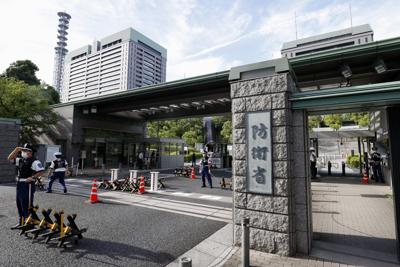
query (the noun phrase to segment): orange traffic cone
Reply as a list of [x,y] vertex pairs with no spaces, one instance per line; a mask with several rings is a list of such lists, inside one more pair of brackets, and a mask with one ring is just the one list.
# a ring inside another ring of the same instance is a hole
[[194,166],[193,168],[192,166],[191,175],[191,179],[196,179],[195,170]]
[[361,180],[362,184],[368,184],[369,182],[369,178],[366,171],[364,171],[362,181]]
[[90,197],[89,202],[93,204],[93,203],[97,203],[99,202],[97,192],[97,186],[96,179],[93,179],[92,183],[93,181]]
[[142,176],[139,187],[139,189],[138,193],[141,194],[145,193],[145,181],[144,176]]

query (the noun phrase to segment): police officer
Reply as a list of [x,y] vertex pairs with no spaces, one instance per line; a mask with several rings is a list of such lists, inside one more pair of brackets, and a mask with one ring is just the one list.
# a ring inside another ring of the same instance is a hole
[[[16,193],[16,200],[19,217],[19,221],[17,225],[13,226],[12,229],[16,229],[23,224],[29,215],[29,207],[33,206],[34,195],[35,191],[35,179],[43,174],[44,169],[40,161],[33,157],[34,149],[30,144],[26,144],[22,147],[16,147],[11,153],[8,157],[8,161],[14,161],[18,171]],[[17,156],[20,151],[21,153],[21,157]]]
[[376,147],[374,147],[372,148],[373,152],[371,155],[372,163],[372,167],[375,180],[375,182],[380,182],[384,183],[384,179],[383,177],[381,164],[382,158],[380,152],[379,154]]
[[[50,180],[47,191],[47,193],[52,193],[52,185],[55,180],[58,179],[59,183],[63,186],[64,192],[65,193],[67,193],[67,189],[64,181],[65,175],[68,165],[67,161],[62,157],[62,153],[61,152],[58,152],[54,153],[55,160],[51,162],[51,163],[48,175]],[[52,171],[54,171],[52,176],[50,176]]]
[[209,182],[210,188],[214,187],[212,185],[212,181],[209,166],[210,168],[211,162],[207,154],[205,152],[203,156],[203,157],[200,163],[201,164],[202,182],[202,187],[206,187],[205,176],[207,176],[208,184]]

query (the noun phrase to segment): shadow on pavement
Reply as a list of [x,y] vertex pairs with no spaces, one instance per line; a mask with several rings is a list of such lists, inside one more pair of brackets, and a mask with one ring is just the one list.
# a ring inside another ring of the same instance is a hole
[[[392,239],[382,238],[370,236],[352,235],[335,234],[331,233],[327,233],[313,232],[313,241],[322,241],[331,244],[329,247],[325,245],[321,247],[318,243],[313,245],[313,249],[318,248],[329,251],[346,255],[360,257],[367,259],[393,263],[393,262],[398,263],[396,257],[396,240]],[[384,253],[388,258],[382,258],[381,254],[374,255],[374,252],[380,253]]]
[[[168,264],[176,258],[169,253],[153,251],[143,248],[121,243],[111,241],[107,241],[89,238],[85,238],[76,246],[68,247],[61,251],[61,253],[66,253],[74,255],[75,259],[82,259],[82,258],[94,261],[98,261],[104,263],[105,257],[111,259],[114,263],[106,262],[110,265],[121,266],[117,263],[123,259],[120,258],[126,258],[130,260],[135,260],[158,263],[164,265]],[[48,247],[56,247],[56,244],[52,244]],[[89,256],[94,256],[93,258]]]

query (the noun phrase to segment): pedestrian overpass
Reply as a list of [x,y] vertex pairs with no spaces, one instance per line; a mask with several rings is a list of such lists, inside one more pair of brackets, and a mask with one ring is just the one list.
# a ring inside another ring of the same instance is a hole
[[[85,129],[105,129],[133,134],[140,136],[145,136],[144,125],[145,121],[198,116],[206,116],[232,113],[234,160],[233,176],[234,182],[234,218],[236,242],[240,243],[240,221],[243,216],[249,216],[252,235],[252,247],[259,250],[285,255],[293,255],[297,252],[309,254],[312,246],[311,196],[309,175],[307,115],[321,114],[380,110],[387,115],[389,132],[387,136],[390,149],[397,234],[397,241],[400,240],[400,142],[400,125],[398,121],[400,114],[400,37],[366,44],[335,49],[297,57],[289,60],[282,58],[232,68],[231,70],[129,90],[124,92],[68,103],[55,105],[54,109],[62,118],[51,136],[43,137],[42,141],[48,143],[62,142],[67,148],[67,157],[79,157],[79,148],[87,140]],[[251,160],[247,155],[250,143],[246,118],[251,113],[267,114],[272,117],[270,131],[271,137],[270,152],[272,170],[268,182],[272,182],[272,192],[262,193],[248,188],[254,182],[249,167]]]

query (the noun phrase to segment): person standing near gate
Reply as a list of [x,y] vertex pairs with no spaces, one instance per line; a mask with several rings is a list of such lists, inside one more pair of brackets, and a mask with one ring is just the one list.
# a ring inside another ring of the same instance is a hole
[[[26,144],[22,147],[16,147],[7,158],[9,161],[13,161],[17,167],[18,175],[16,179],[17,183],[16,192],[16,202],[19,216],[19,220],[17,225],[10,228],[15,229],[24,224],[24,220],[28,219],[29,213],[29,208],[33,206],[34,195],[35,191],[35,179],[40,176],[44,173],[44,169],[40,161],[33,157],[34,149],[30,144]],[[21,157],[17,157],[17,153],[21,152]]]
[[376,147],[374,147],[372,148],[373,152],[371,155],[372,163],[372,167],[375,180],[377,182],[382,181],[380,182],[384,183],[384,179],[383,177],[381,164],[382,158],[380,152],[379,154]]
[[[68,165],[67,161],[62,157],[62,153],[57,151],[54,155],[56,159],[53,161],[51,163],[48,175],[50,181],[49,182],[48,188],[46,193],[52,193],[52,186],[55,180],[58,179],[59,183],[63,186],[63,189],[64,193],[67,193],[67,189],[64,181],[65,175]],[[53,176],[50,176],[52,172],[53,172]]]
[[192,167],[195,167],[196,165],[196,156],[194,152],[192,154]]
[[310,164],[311,178],[314,179],[316,178],[317,173],[317,169],[316,165],[317,161],[317,157],[315,151],[315,150],[312,146],[310,149]]
[[211,189],[212,187],[213,189],[212,182],[210,171],[211,162],[207,154],[205,152],[200,163],[201,167],[202,181],[202,186],[203,188],[206,187],[205,176],[207,176],[207,179]]

